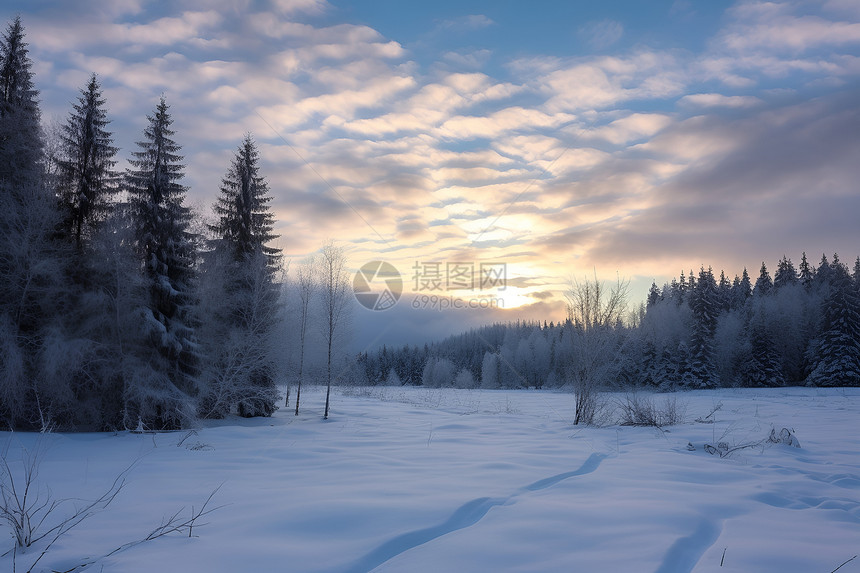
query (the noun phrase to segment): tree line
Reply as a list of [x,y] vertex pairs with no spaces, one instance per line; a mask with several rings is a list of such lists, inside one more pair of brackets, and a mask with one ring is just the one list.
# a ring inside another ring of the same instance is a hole
[[233,411],[245,416],[269,415],[276,409],[279,364],[276,331],[282,318],[281,254],[269,244],[276,238],[267,182],[261,173],[259,150],[250,133],[240,142],[222,178],[212,217],[207,222],[186,205],[185,164],[167,101],[163,95],[148,118],[125,171],[116,170],[118,151],[113,142],[105,97],[96,74],[83,86],[64,123],[52,135],[44,133],[28,48],[20,17],[9,23],[0,43],[0,421],[9,428],[148,429],[178,428],[199,417],[221,417]]
[[764,262],[754,283],[745,269],[730,281],[722,271],[717,278],[710,268],[679,277],[660,287],[653,283],[646,301],[631,312],[627,308],[625,283],[607,286],[596,278],[573,283],[567,294],[568,318],[560,323],[520,322],[488,325],[423,347],[386,348],[360,355],[358,360],[367,383],[408,384],[436,387],[451,386],[470,388],[569,387],[575,389],[642,387],[663,390],[748,386],[761,387],[796,385],[825,386],[860,386],[860,256],[851,269],[835,255],[830,260],[824,254],[817,266],[809,263],[804,252],[797,268],[788,257],[781,258],[772,277]]

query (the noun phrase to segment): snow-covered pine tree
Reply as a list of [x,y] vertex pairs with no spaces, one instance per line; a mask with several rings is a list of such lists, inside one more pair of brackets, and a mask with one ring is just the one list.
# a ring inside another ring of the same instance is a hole
[[267,245],[279,236],[273,233],[274,217],[267,204],[271,201],[267,182],[260,173],[259,164],[259,153],[252,137],[249,133],[240,145],[228,171],[222,180],[221,193],[213,210],[220,219],[211,229],[230,246],[236,260],[245,260],[260,253],[265,254],[266,271],[273,276],[280,263],[280,251]]
[[815,272],[814,281],[814,286],[821,291],[826,290],[829,286],[833,272],[831,265],[827,258],[826,254],[822,254],[820,262]]
[[104,220],[112,197],[119,189],[118,175],[113,169],[116,163],[114,158],[118,150],[113,145],[112,134],[105,129],[109,123],[101,90],[97,77],[94,73],[81,93],[60,135],[62,143],[61,156],[59,163],[59,194],[65,233],[72,237],[78,250],[82,248],[85,237],[89,235],[98,222]]
[[743,308],[747,300],[752,295],[752,290],[751,281],[747,269],[744,267],[741,279],[736,276],[732,286],[731,295],[732,301],[731,305],[732,309],[739,309]]
[[702,266],[696,286],[690,293],[689,303],[693,319],[693,323],[686,383],[692,388],[711,388],[716,386],[716,379],[713,358],[713,339],[720,310],[716,283],[711,269],[705,270]]
[[27,44],[24,40],[24,29],[19,16],[9,24],[0,44],[0,183],[8,184],[11,191],[17,193],[28,191],[41,183],[41,175],[43,143],[41,133],[38,93],[34,86]]
[[860,295],[860,255],[855,260],[852,277],[854,284],[855,289]]
[[763,262],[760,270],[760,274],[755,283],[753,294],[757,296],[763,296],[769,294],[774,285],[773,281],[768,271],[765,263]]
[[194,238],[189,229],[192,214],[184,204],[186,189],[182,184],[184,166],[180,146],[173,140],[172,119],[163,95],[146,127],[125,175],[125,181],[134,229],[135,245],[147,282],[149,294],[147,307],[141,309],[141,316],[149,341],[149,363],[155,368],[129,389],[134,394],[129,400],[145,424],[164,427],[178,427],[191,411],[187,398],[197,392],[196,376],[198,364],[197,344],[195,340],[195,297],[194,290],[196,247]]
[[647,298],[647,304],[646,302],[648,308],[653,307],[656,303],[662,299],[661,290],[657,287],[656,282],[652,282]]
[[746,384],[754,387],[765,386],[785,386],[785,379],[771,334],[768,328],[768,318],[766,309],[761,299],[757,298],[748,325],[749,357],[743,368],[742,375],[745,379]]
[[5,427],[35,429],[48,427],[54,421],[48,404],[40,404],[44,382],[39,372],[49,334],[56,331],[56,320],[61,308],[62,281],[60,259],[52,235],[57,224],[57,213],[53,194],[45,186],[42,162],[43,145],[40,124],[40,112],[23,27],[18,17],[9,24],[0,42],[0,417]]
[[[221,406],[228,409],[235,405],[242,416],[269,416],[275,411],[277,398],[275,349],[272,345],[274,330],[277,323],[280,287],[275,281],[280,258],[279,251],[266,244],[277,237],[273,233],[274,217],[269,208],[268,186],[259,169],[259,153],[251,135],[246,135],[222,180],[220,195],[214,207],[218,220],[209,230],[216,235],[214,255],[222,258],[221,275],[215,279],[223,288],[223,298],[219,309],[211,309],[223,323],[211,327],[224,332],[210,346],[215,355],[209,362],[219,372],[217,385],[230,384],[232,399]],[[234,375],[226,379],[222,376],[226,365],[220,363],[229,358]]]
[[799,280],[807,289],[811,287],[815,276],[814,268],[812,269],[807,259],[806,253],[803,251],[801,262],[799,266]]
[[821,311],[822,321],[819,339],[812,346],[812,371],[807,380],[807,385],[820,386],[860,386],[860,296],[855,288],[847,267],[838,261],[838,257],[834,256],[834,262],[829,265],[829,288],[823,302]]
[[798,275],[790,259],[789,259],[784,255],[778,264],[777,270],[774,276],[773,284],[774,288],[778,289],[787,286],[793,285],[798,283]]
[[732,284],[727,277],[724,270],[721,270],[720,277],[717,285],[718,299],[720,308],[720,312],[725,312],[731,309],[731,296]]
[[498,364],[499,358],[497,354],[490,351],[486,351],[483,356],[481,378],[481,387],[487,389],[495,389],[500,387],[499,374],[500,369]]

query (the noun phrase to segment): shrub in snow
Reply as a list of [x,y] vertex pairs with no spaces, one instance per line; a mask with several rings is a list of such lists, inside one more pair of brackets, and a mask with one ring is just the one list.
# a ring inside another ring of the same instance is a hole
[[449,387],[453,385],[456,373],[456,367],[450,360],[443,358],[430,358],[426,363],[422,377],[422,384],[426,387],[432,388]]
[[385,385],[390,386],[401,386],[402,383],[395,369],[392,367],[385,381]]
[[658,427],[669,426],[683,423],[686,407],[674,397],[666,397],[662,406],[658,406],[653,397],[634,394],[628,394],[623,401],[619,401],[618,405],[621,411],[620,424],[632,426],[649,426]]
[[456,376],[454,380],[454,386],[457,388],[463,388],[470,389],[475,387],[475,382],[474,378],[469,370],[465,369],[460,369]]
[[[5,450],[0,461],[0,520],[5,521],[12,531],[14,538],[14,547],[3,555],[12,554],[12,570],[16,571],[29,547],[32,552],[28,559],[27,573],[34,571],[37,564],[48,554],[52,547],[73,529],[98,512],[107,508],[126,486],[126,478],[135,466],[136,462],[118,474],[106,491],[92,501],[55,498],[48,487],[39,481],[38,476],[43,451],[38,445],[33,454],[22,449],[22,469],[19,473],[10,466]],[[63,569],[65,573],[82,571],[110,556],[143,543],[176,533],[191,536],[201,517],[209,515],[221,507],[209,507],[212,500],[221,486],[213,490],[199,508],[192,507],[189,518],[182,517],[178,511],[166,519],[143,538],[123,544],[100,556],[82,557],[74,567]]]

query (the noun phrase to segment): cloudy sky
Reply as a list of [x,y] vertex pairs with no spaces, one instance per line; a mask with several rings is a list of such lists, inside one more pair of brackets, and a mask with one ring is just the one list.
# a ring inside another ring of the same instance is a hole
[[[190,202],[208,211],[232,154],[245,132],[252,132],[260,146],[278,220],[279,245],[294,262],[331,240],[346,247],[352,270],[376,258],[391,262],[402,272],[409,302],[418,264],[506,263],[507,289],[497,294],[521,316],[559,318],[564,314],[561,292],[570,276],[629,277],[635,301],[643,299],[649,285],[705,265],[733,276],[747,266],[754,275],[764,260],[772,270],[783,253],[797,262],[805,250],[813,262],[836,251],[851,261],[860,251],[860,6],[856,0],[696,1],[692,0],[535,2],[354,0],[88,1],[6,0],[6,21],[20,13],[25,26],[45,118],[62,120],[91,72],[99,74],[122,158],[127,158],[160,94],[166,95],[186,159]],[[464,290],[435,293],[470,297]]]

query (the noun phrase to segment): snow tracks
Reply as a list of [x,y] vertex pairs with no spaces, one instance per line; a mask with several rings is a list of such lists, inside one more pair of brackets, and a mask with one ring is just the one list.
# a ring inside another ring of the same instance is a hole
[[462,505],[443,523],[433,526],[408,532],[397,536],[382,544],[344,569],[349,573],[365,573],[410,550],[425,544],[445,535],[475,525],[494,507],[515,503],[518,497],[549,488],[565,480],[594,472],[606,456],[595,452],[578,469],[539,480],[519,489],[507,497],[483,497],[472,500]]

